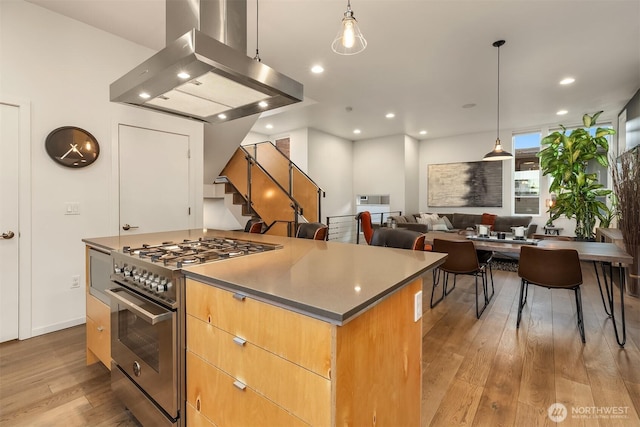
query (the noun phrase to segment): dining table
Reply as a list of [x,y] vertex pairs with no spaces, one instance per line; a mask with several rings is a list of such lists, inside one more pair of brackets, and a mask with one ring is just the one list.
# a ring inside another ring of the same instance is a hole
[[[617,343],[620,347],[624,347],[626,340],[626,329],[624,299],[625,289],[625,269],[633,263],[633,257],[617,244],[592,241],[570,241],[551,239],[530,239],[518,240],[511,237],[500,239],[496,236],[482,236],[443,232],[427,232],[425,236],[425,244],[433,244],[433,239],[440,239],[460,241],[471,240],[477,249],[491,251],[499,253],[519,255],[522,245],[534,245],[541,248],[550,249],[572,249],[576,250],[581,261],[592,262],[594,267],[602,301],[605,312],[611,319]],[[613,270],[614,265],[618,266],[619,277],[620,313],[616,315],[615,308]]]

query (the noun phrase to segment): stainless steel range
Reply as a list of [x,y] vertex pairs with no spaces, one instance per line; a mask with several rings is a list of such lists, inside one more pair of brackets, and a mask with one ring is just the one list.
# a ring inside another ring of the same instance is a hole
[[280,246],[243,240],[220,237],[207,237],[177,243],[173,242],[137,247],[126,247],[111,253],[113,272],[111,276],[112,286],[107,292],[111,300],[112,356],[112,388],[127,407],[143,425],[184,425],[185,378],[184,353],[185,349],[184,278],[181,268],[191,265],[213,262],[275,249]]

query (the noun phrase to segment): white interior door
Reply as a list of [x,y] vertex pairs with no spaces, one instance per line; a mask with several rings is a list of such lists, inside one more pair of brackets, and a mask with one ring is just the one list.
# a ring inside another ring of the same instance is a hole
[[120,234],[144,233],[188,229],[190,224],[189,185],[189,137],[185,135],[120,124],[119,129],[119,160]]
[[11,340],[18,338],[18,309],[19,305],[18,296],[18,252],[19,248],[18,227],[18,212],[19,140],[19,124],[20,114],[19,107],[0,103],[0,236],[0,298],[0,342]]

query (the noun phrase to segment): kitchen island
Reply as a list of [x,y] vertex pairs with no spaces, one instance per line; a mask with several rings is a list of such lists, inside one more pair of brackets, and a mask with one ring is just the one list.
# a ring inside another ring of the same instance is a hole
[[422,345],[421,306],[422,276],[443,261],[444,255],[434,253],[214,230],[189,230],[180,232],[84,240],[89,245],[113,249],[142,240],[146,242],[191,239],[201,236],[224,236],[281,245],[281,249],[184,268],[186,279],[186,419],[188,425],[388,425],[419,425],[422,378],[421,354]]

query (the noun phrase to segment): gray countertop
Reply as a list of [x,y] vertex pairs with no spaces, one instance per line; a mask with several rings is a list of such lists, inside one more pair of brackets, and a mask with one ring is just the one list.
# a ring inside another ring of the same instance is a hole
[[189,278],[231,290],[311,316],[336,324],[343,324],[396,290],[419,277],[443,262],[445,255],[428,252],[368,246],[348,243],[318,241],[220,230],[184,230],[172,232],[83,239],[88,245],[104,250],[118,249],[125,245],[134,246],[143,243],[153,244],[168,241],[177,241],[205,236],[225,236],[282,245],[282,249],[184,268],[183,272]]

